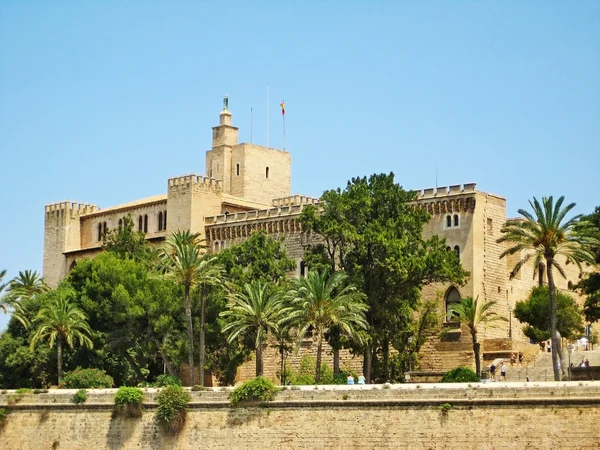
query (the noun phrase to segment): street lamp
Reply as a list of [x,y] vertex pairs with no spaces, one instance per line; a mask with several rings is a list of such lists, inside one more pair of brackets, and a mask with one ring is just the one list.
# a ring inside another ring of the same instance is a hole
[[568,365],[569,363],[568,369],[569,377],[569,381],[571,381],[571,354],[574,348],[574,347],[572,344],[568,344],[567,346],[568,354]]
[[508,307],[509,315],[509,325],[508,338],[511,339],[512,339],[512,307],[510,303],[507,303]]

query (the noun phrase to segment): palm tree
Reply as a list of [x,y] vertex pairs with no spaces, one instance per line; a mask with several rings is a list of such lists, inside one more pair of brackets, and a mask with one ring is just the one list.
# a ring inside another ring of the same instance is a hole
[[478,377],[481,373],[480,352],[480,344],[477,337],[478,327],[483,324],[484,325],[491,322],[502,320],[506,321],[507,319],[490,310],[496,303],[495,301],[485,302],[479,306],[478,302],[478,298],[467,297],[461,299],[460,302],[451,304],[448,309],[448,315],[457,321],[467,326],[471,335],[475,361],[476,371]]
[[33,349],[38,342],[48,339],[50,347],[53,347],[55,342],[57,347],[58,373],[58,383],[60,384],[62,380],[62,354],[63,342],[72,348],[75,340],[79,340],[79,345],[84,345],[89,348],[93,348],[93,344],[90,338],[92,332],[87,322],[87,318],[85,314],[61,292],[55,291],[49,303],[39,311],[35,319],[36,330],[31,340],[31,348]]
[[164,276],[172,279],[183,286],[184,290],[184,298],[188,340],[188,359],[190,382],[193,387],[194,383],[194,355],[193,332],[191,304],[191,292],[202,280],[200,268],[202,264],[201,246],[199,234],[188,231],[174,231],[167,240],[165,245],[161,252]]
[[330,276],[328,268],[322,271],[310,271],[307,277],[294,280],[294,288],[288,293],[294,311],[292,316],[299,327],[298,335],[299,343],[311,326],[317,338],[317,359],[315,373],[315,382],[319,383],[321,372],[322,348],[324,333],[335,326],[352,337],[360,329],[366,330],[368,325],[364,314],[368,309],[363,301],[364,295],[352,286],[346,284],[347,276],[344,272],[333,272]]
[[3,281],[4,276],[6,275],[6,271],[5,269],[0,271],[0,309],[5,313],[7,313],[7,306],[9,306],[9,304],[7,300],[6,295],[2,295],[2,293],[6,288],[9,285]]
[[49,291],[50,289],[46,284],[41,275],[36,271],[27,270],[19,272],[18,276],[11,280],[8,290],[13,298],[20,300],[33,298],[35,296]]
[[556,291],[554,279],[554,268],[565,278],[565,272],[556,257],[563,257],[567,263],[575,263],[581,271],[581,263],[585,262],[596,266],[592,248],[600,244],[598,237],[598,230],[581,220],[582,215],[577,215],[565,221],[565,217],[575,206],[575,202],[563,207],[564,196],[560,197],[554,205],[553,196],[542,198],[542,204],[535,198],[529,202],[533,210],[533,214],[521,209],[517,211],[524,219],[506,222],[502,229],[503,236],[496,242],[506,242],[514,245],[501,253],[500,258],[520,252],[524,252],[523,256],[513,269],[510,275],[512,279],[526,262],[533,261],[534,277],[544,262],[547,276],[551,299],[551,322],[552,358],[555,381],[560,381],[560,376],[557,362],[559,341],[557,333],[557,314]]
[[240,335],[244,335],[248,333],[254,333],[255,337],[256,363],[256,377],[263,374],[262,353],[262,344],[269,331],[278,332],[281,325],[287,318],[290,308],[285,306],[284,299],[280,293],[276,292],[266,283],[257,282],[250,284],[245,284],[242,292],[233,293],[230,297],[230,302],[227,306],[227,310],[219,315],[229,320],[222,331],[229,334],[227,339],[229,344]]
[[200,379],[199,384],[204,387],[204,372],[206,352],[205,338],[206,305],[207,287],[222,284],[224,277],[224,267],[217,263],[215,257],[205,253],[202,257],[198,269],[198,276],[197,281],[201,288],[201,307],[200,330],[200,338],[199,342],[200,348],[200,359],[199,363],[200,373]]

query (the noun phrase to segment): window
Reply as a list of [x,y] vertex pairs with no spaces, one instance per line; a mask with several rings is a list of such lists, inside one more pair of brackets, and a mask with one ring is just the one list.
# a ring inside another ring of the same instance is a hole
[[163,214],[161,210],[158,215],[158,231],[162,231],[163,229]]
[[138,231],[142,231],[143,229],[143,217],[140,215],[138,218]]
[[143,229],[144,233],[147,233],[148,231],[148,215],[144,215],[144,220]]
[[448,228],[452,226],[452,219],[450,215],[447,215],[446,218],[446,225]]
[[238,162],[236,165],[236,175],[239,176],[240,174],[240,166]]
[[213,176],[213,172],[211,168],[209,171],[209,177],[212,178]]
[[459,226],[459,217],[456,213],[454,216],[454,227]]
[[269,177],[269,167],[266,167],[266,171],[265,173],[267,180]]
[[102,240],[103,232],[102,222],[98,224],[98,229],[97,240],[100,241]]
[[123,219],[119,219],[118,224],[118,229],[121,230],[123,226]]
[[103,236],[107,234],[108,231],[107,222],[103,222]]
[[447,251],[451,251],[452,250],[450,246],[447,246],[446,249]]
[[573,290],[573,283],[570,281],[568,281],[567,286],[568,290]]
[[219,250],[219,242],[215,242],[214,247],[215,252],[216,254]]
[[300,264],[300,275],[301,277],[305,277],[306,275],[306,265],[305,261],[301,261]]
[[460,303],[461,296],[458,290],[454,287],[450,287],[446,293],[445,299],[446,307],[446,321],[451,322],[453,318],[456,314],[449,311],[450,305]]
[[454,248],[454,251],[459,259],[460,259],[460,249],[458,245],[457,244]]
[[488,235],[492,235],[493,233],[493,221],[491,218],[487,218],[487,233]]
[[163,214],[163,230],[166,230],[167,228],[167,211],[164,211]]

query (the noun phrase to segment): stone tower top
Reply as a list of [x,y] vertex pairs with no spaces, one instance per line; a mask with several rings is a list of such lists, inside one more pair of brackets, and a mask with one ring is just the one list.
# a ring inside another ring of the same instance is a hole
[[232,125],[232,115],[228,108],[228,99],[226,96],[223,101],[223,109],[219,116],[219,125],[214,127],[213,128],[213,132],[212,147],[215,148],[223,146],[227,146],[231,147],[238,144],[238,128],[233,126]]

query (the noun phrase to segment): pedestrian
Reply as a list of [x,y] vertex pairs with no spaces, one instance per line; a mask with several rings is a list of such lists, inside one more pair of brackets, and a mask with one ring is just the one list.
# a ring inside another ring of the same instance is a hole
[[352,374],[349,374],[347,378],[347,384],[350,385],[354,385],[355,383],[355,382],[354,378]]
[[590,367],[590,363],[588,359],[586,358],[584,362],[584,367],[590,368],[588,367]]
[[364,385],[365,383],[365,378],[362,372],[361,372],[359,376],[358,377],[358,384],[360,385]]
[[523,352],[521,351],[519,351],[518,356],[518,361],[519,367],[522,367],[523,361]]
[[503,360],[500,367],[501,379],[502,381],[506,381],[506,374],[507,368]]
[[511,368],[515,366],[514,365],[516,361],[516,354],[514,353],[512,353],[510,357],[510,362]]
[[496,365],[492,362],[489,369],[490,373],[490,377],[491,381],[495,381]]

